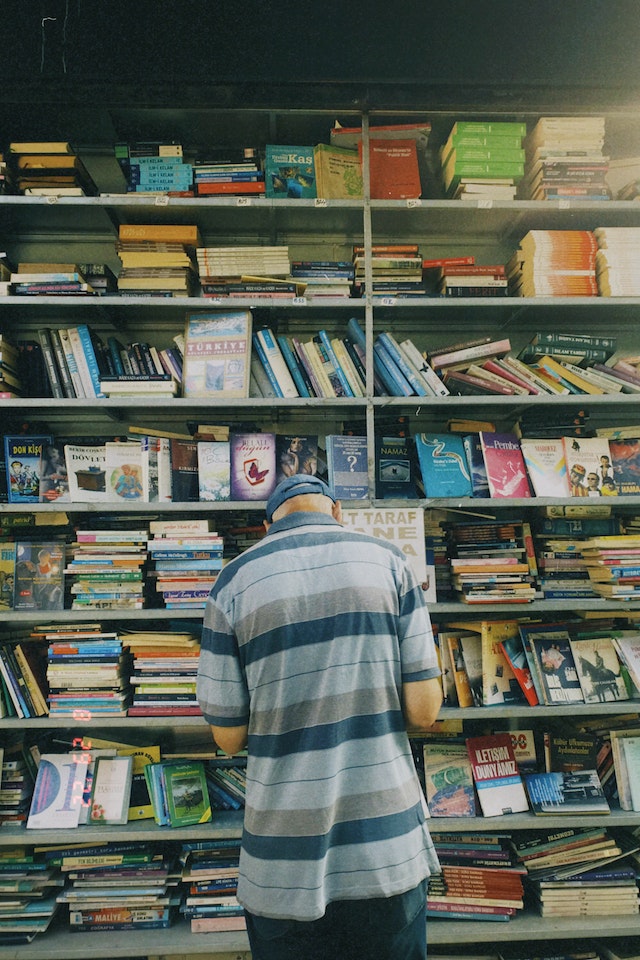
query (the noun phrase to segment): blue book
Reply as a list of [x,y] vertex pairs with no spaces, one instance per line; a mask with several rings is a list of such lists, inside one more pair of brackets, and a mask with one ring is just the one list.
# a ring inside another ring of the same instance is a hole
[[444,433],[418,433],[415,437],[416,448],[426,497],[468,497],[472,495],[471,477],[466,458],[462,437],[458,434]]
[[121,376],[125,376],[125,371],[122,363],[121,352],[123,348],[122,344],[113,336],[109,336],[107,340],[107,345],[111,358],[113,367],[116,375]]
[[306,199],[317,197],[314,158],[314,150],[312,146],[298,146],[266,144],[264,165],[266,196],[272,198]]
[[252,337],[254,349],[260,361],[272,387],[277,397],[284,397],[284,394],[270,365],[263,347],[255,332]]
[[415,394],[419,396],[428,396],[430,393],[410,366],[392,335],[387,332],[380,332],[378,339],[385,348],[409,384]]
[[279,335],[276,339],[295,384],[301,397],[311,397],[312,395],[300,370],[300,366],[287,337],[283,335]]
[[366,499],[369,494],[367,445],[366,437],[334,435],[327,435],[326,440],[326,454],[329,483],[338,499],[343,500]]
[[374,343],[374,365],[378,372],[380,377],[392,396],[413,396],[414,392],[410,385],[382,343],[377,339]]
[[91,336],[89,328],[86,324],[79,324],[76,328],[87,363],[96,398],[104,397],[104,393],[100,389],[100,384],[101,374],[93,342]]
[[319,341],[321,346],[323,347],[328,357],[330,362],[333,366],[338,379],[342,388],[342,394],[336,394],[353,398],[354,394],[348,380],[337,358],[329,337],[326,330],[320,329],[317,336],[314,340]]
[[489,498],[490,496],[486,467],[482,453],[482,449],[478,433],[464,435],[462,438],[465,454],[471,477],[472,493],[473,497]]

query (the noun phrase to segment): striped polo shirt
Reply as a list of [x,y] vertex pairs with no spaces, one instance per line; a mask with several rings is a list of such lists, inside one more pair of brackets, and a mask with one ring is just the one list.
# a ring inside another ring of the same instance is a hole
[[425,820],[425,801],[414,766],[401,708],[401,684],[440,675],[430,622],[421,588],[401,550],[385,541],[345,529],[329,515],[298,511],[274,523],[265,539],[229,563],[219,575],[206,608],[198,680],[198,697],[207,722],[221,726],[248,725],[247,791],[237,899],[254,915],[312,921],[322,916],[329,901],[390,896],[406,892],[439,867]]

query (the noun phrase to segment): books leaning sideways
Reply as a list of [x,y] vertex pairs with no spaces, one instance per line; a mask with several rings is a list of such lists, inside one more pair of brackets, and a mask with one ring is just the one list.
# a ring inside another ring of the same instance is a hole
[[116,632],[90,630],[83,633],[76,631],[65,634],[52,628],[51,632],[45,634],[47,645],[47,671],[49,715],[54,716],[72,716],[82,710],[93,716],[126,716],[130,695],[131,656],[126,645]]
[[24,845],[17,845],[6,850],[0,859],[0,945],[14,945],[30,943],[34,938],[48,929],[54,917],[61,911],[56,897],[64,883],[64,879],[58,866],[49,864],[42,854],[28,851]]
[[63,891],[58,894],[57,901],[68,909],[69,926],[72,931],[140,930],[169,927],[177,917],[180,898],[178,891],[179,878],[175,858],[165,845],[142,842],[106,842],[88,846],[76,851],[63,850],[58,856],[54,847],[47,848],[47,854],[52,862],[60,861],[62,874],[69,881]]
[[258,151],[254,148],[247,147],[233,154],[233,150],[222,153],[220,157],[205,158],[196,160],[193,165],[193,181],[196,196],[222,196],[226,195],[243,196],[265,195],[265,177]]
[[70,143],[65,141],[33,142],[32,141],[20,142],[10,142],[7,155],[13,187],[18,193],[30,196],[94,196],[98,194],[98,190],[85,165]]
[[442,919],[457,920],[508,921],[523,908],[523,881],[526,871],[517,861],[509,843],[509,835],[504,833],[458,834],[437,833],[433,841],[442,867],[442,874],[430,877],[427,894],[427,916]]
[[138,716],[202,715],[196,696],[196,680],[200,647],[199,641],[192,634],[167,631],[148,631],[124,634],[124,639],[133,656],[132,675],[133,697],[128,716]]
[[522,199],[539,200],[590,201],[609,200],[611,196],[607,183],[609,160],[603,153],[605,133],[605,117],[541,117],[523,142],[526,154],[525,175],[519,186],[519,195]]
[[206,601],[223,563],[223,537],[208,529],[208,521],[200,521],[201,529],[194,532],[192,528],[196,521],[186,521],[182,527],[179,521],[151,521],[152,536],[148,543],[149,555],[156,568],[149,571],[149,576],[154,579],[157,593],[167,609],[180,609],[191,610],[204,608]]
[[114,148],[116,158],[125,177],[127,192],[161,195],[193,196],[193,167],[184,160],[182,144],[174,141],[165,142],[157,141],[139,142],[117,143]]
[[10,280],[10,285],[11,294],[17,296],[83,296],[94,295],[96,291],[87,280],[76,263],[55,263],[23,262],[18,264],[16,271],[11,273]]
[[518,121],[488,121],[456,121],[439,152],[442,184],[447,197],[454,199],[473,199],[488,198],[500,200],[509,200],[515,198],[516,186],[524,175],[525,153],[522,142],[526,132],[526,123]]
[[69,577],[70,591],[72,599],[71,609],[141,609],[144,605],[144,592],[143,571],[148,556],[147,545],[148,534],[146,529],[87,530],[76,530],[76,541],[70,545],[70,557],[64,572]]
[[189,296],[195,293],[197,286],[197,273],[195,250],[199,235],[197,226],[161,225],[170,227],[173,232],[166,231],[168,239],[161,239],[162,232],[158,232],[158,225],[138,226],[120,225],[116,251],[122,265],[117,281],[118,291],[127,295],[180,296]]
[[227,930],[246,930],[244,912],[236,897],[239,868],[240,847],[237,840],[231,838],[182,842],[179,860],[182,865],[182,888],[183,892],[180,913],[190,924],[191,932],[202,933]]

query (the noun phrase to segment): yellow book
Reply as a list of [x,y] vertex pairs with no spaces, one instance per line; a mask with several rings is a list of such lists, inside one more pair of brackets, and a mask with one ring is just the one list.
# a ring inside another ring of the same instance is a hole
[[573,371],[569,369],[549,355],[545,355],[539,359],[538,364],[553,376],[555,375],[572,384],[587,394],[601,395],[606,393],[605,389],[586,379],[580,376]]

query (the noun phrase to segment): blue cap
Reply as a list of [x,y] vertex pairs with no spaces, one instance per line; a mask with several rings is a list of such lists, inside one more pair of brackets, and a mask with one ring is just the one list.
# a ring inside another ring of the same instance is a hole
[[280,506],[292,497],[303,495],[314,494],[328,497],[335,503],[336,499],[334,494],[328,485],[317,476],[302,474],[296,474],[285,479],[279,484],[269,498],[266,505],[266,518],[268,522],[272,521],[273,515]]

